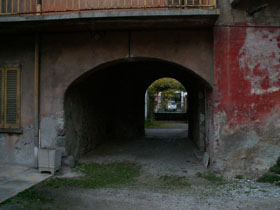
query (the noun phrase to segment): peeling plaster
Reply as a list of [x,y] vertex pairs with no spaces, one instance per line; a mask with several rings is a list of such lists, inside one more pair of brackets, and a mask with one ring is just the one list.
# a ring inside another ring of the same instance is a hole
[[212,165],[213,169],[222,173],[227,177],[233,177],[238,174],[254,178],[264,173],[270,166],[274,164],[280,154],[280,104],[279,100],[280,92],[280,30],[275,28],[271,29],[267,28],[243,28],[222,29],[216,29],[215,34],[217,37],[215,43],[215,71],[217,92],[215,92],[214,105],[215,106],[213,123],[214,131]]
[[241,174],[245,176],[254,178],[261,175],[272,166],[280,155],[280,108],[274,107],[266,119],[266,121],[262,127],[258,127],[258,125],[237,125],[233,127],[226,125],[226,114],[223,112],[218,112],[215,116],[215,120],[219,120],[215,125],[215,136],[217,141],[214,142],[215,146],[215,170],[221,171],[225,177],[233,177],[238,174]]
[[213,145],[213,149],[214,153],[216,153],[218,152],[221,136],[222,131],[224,126],[225,126],[226,122],[226,113],[224,112],[217,112],[219,113],[215,113],[214,118],[214,123],[215,121],[214,128],[215,126],[214,131],[214,135],[215,137]]
[[279,44],[280,30],[275,30],[274,32],[265,30],[259,30],[251,28],[247,28],[247,35],[243,46],[239,52],[239,64],[242,69],[246,72],[245,80],[249,81],[251,85],[251,94],[260,95],[267,93],[272,93],[280,90],[280,53]]

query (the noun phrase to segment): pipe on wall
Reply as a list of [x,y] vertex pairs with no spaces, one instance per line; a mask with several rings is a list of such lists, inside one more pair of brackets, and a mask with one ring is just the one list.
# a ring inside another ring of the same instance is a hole
[[40,97],[40,50],[40,34],[36,32],[35,39],[34,58],[34,165],[36,169],[38,166],[38,148],[40,148],[40,132],[39,117]]

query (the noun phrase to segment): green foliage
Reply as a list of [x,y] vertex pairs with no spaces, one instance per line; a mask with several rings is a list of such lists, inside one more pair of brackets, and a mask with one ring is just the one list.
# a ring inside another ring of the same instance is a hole
[[275,184],[279,186],[280,186],[280,176],[273,173],[267,173],[265,174],[261,177],[257,179],[257,182],[268,183]]
[[158,80],[157,80],[147,89],[148,97],[148,116],[149,120],[152,117],[154,108],[155,96],[156,93],[161,92],[161,105],[163,108],[166,107],[168,99],[169,100],[180,101],[181,97],[181,95],[175,92],[178,91],[186,91],[185,87],[179,82],[177,80],[170,78],[163,78]]
[[280,157],[279,157],[275,165],[270,168],[268,173],[265,174],[261,177],[256,180],[259,182],[275,184],[278,186],[280,186]]
[[180,96],[178,95],[177,97],[175,93],[177,91],[186,91],[185,87],[179,82],[177,80],[170,78],[161,78],[163,79],[156,80],[148,89],[148,94],[149,98],[153,101],[154,94],[160,92],[162,92],[162,105],[165,106],[168,99],[169,100],[174,100],[178,97],[179,100]]
[[167,90],[171,91],[172,90],[182,91],[186,91],[186,90],[182,84],[176,80],[171,78],[161,78],[163,79],[156,80],[148,89],[149,91],[154,93],[158,92],[162,92]]
[[224,181],[222,177],[218,176],[217,176],[213,173],[210,172],[206,173],[197,172],[196,175],[197,177],[206,179],[207,180],[211,182],[220,182]]
[[76,168],[77,171],[84,173],[85,176],[80,178],[56,178],[46,182],[45,184],[50,187],[73,186],[89,188],[101,188],[107,186],[126,184],[134,180],[134,178],[140,175],[140,168],[136,165],[131,163],[117,162],[116,163],[104,164],[93,163],[87,164],[79,164]]
[[187,178],[183,176],[169,176],[165,175],[167,176],[161,176],[159,179],[163,184],[165,187],[187,187],[191,186],[190,183],[189,183]]
[[240,180],[245,178],[241,175],[236,175],[235,177],[236,179],[240,179]]
[[[32,188],[29,189],[24,191],[15,196],[16,197],[11,198],[0,204],[0,208],[1,206],[5,206],[11,204],[15,205],[19,209],[42,210],[46,210],[51,208],[43,207],[43,205],[48,204],[50,204],[53,200],[52,198],[45,196],[47,195],[42,195],[39,191]],[[40,208],[36,207],[35,209],[33,206],[41,206]]]
[[272,172],[276,174],[280,174],[280,157],[279,157],[275,165],[270,168],[270,172]]

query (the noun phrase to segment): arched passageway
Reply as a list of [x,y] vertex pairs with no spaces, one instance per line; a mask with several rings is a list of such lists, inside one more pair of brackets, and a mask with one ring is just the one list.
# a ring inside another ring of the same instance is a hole
[[77,158],[81,155],[90,151],[100,144],[111,141],[114,139],[130,139],[145,135],[144,123],[145,119],[144,113],[145,109],[145,93],[147,89],[155,80],[165,77],[171,77],[181,82],[185,87],[188,93],[188,107],[189,137],[201,150],[205,150],[205,120],[200,116],[205,115],[205,90],[209,88],[209,85],[191,71],[181,66],[160,60],[142,59],[135,59],[131,60],[124,60],[107,65],[103,65],[90,71],[73,82],[67,90],[65,94],[65,102],[64,100],[66,135],[67,136],[66,145],[68,154],[72,154]]
[[153,82],[149,87],[146,92],[145,97],[145,137],[151,139],[155,142],[157,141],[160,145],[161,144],[169,145],[169,149],[172,145],[168,142],[172,141],[183,141],[183,145],[181,142],[181,146],[191,147],[191,145],[186,145],[188,141],[187,136],[188,138],[187,105],[187,93],[186,89],[178,80],[171,78],[162,78]]

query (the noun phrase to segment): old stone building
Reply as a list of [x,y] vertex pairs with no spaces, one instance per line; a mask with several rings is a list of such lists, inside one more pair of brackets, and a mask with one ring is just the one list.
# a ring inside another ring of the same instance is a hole
[[[4,163],[37,166],[37,147],[53,147],[62,149],[64,157],[71,155],[77,159],[100,143],[117,136],[135,137],[144,134],[144,98],[147,87],[157,79],[165,77],[175,78],[185,86],[188,92],[189,138],[196,142],[198,147],[210,155],[210,167],[228,176],[239,174],[254,176],[262,173],[275,163],[280,154],[280,4],[278,0],[218,0],[123,0],[63,0],[59,1],[47,0],[29,0],[25,1],[7,0],[0,0],[0,94],[1,115],[0,124],[0,162]],[[121,101],[126,101],[124,107]]]

